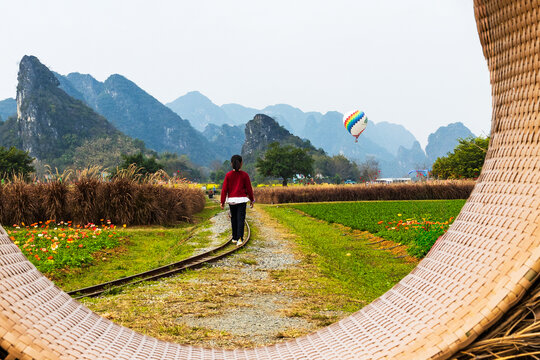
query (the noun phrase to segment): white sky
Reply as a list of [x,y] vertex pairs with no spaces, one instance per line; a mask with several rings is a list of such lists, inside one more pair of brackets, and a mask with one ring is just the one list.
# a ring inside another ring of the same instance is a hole
[[477,135],[488,134],[490,129],[491,103],[489,76],[478,38],[472,0],[227,0],[98,0],[86,1],[60,0],[0,0],[0,47],[0,99],[15,96],[18,63],[24,54],[34,55],[53,70],[63,74],[74,72],[89,73],[102,82],[113,72],[124,75],[163,103],[169,102],[189,91],[198,90],[219,105],[232,102],[257,108],[284,102],[306,111],[347,111],[362,108],[373,122],[387,121],[405,125],[425,147],[429,134],[440,126],[460,120]]

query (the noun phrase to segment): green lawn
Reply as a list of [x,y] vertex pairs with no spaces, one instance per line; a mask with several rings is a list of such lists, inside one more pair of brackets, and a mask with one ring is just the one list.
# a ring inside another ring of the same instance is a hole
[[202,212],[194,216],[196,224],[183,223],[179,225],[170,227],[154,226],[126,228],[122,230],[122,238],[120,247],[100,253],[94,254],[94,261],[91,265],[80,268],[72,268],[52,274],[53,279],[57,285],[67,291],[73,290],[131,275],[187,258],[193,254],[194,250],[208,244],[210,231],[204,231],[204,227],[209,226],[209,219],[220,211],[219,205],[209,202]]
[[370,240],[369,234],[359,236],[336,225],[325,223],[299,213],[290,206],[281,206],[259,205],[265,211],[297,235],[297,240],[303,252],[313,255],[314,260],[326,276],[335,280],[351,296],[363,302],[370,302],[384,293],[400,280],[415,267],[415,263],[409,263],[401,259],[396,259],[391,253],[375,249],[367,244]]

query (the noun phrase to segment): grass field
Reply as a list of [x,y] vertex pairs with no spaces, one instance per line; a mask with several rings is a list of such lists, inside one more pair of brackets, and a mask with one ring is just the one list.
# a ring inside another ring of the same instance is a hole
[[379,201],[307,204],[295,204],[290,206],[314,217],[332,223],[339,223],[357,230],[366,231],[388,240],[409,245],[409,253],[414,256],[423,257],[429,250],[433,244],[448,228],[460,211],[466,200],[419,200],[415,201]]
[[384,293],[411,271],[417,263],[409,263],[400,259],[396,259],[393,254],[375,249],[367,244],[373,239],[365,233],[359,237],[339,226],[321,222],[313,218],[302,215],[289,206],[262,206],[263,210],[275,218],[297,236],[297,242],[306,254],[310,254],[317,265],[326,276],[337,281],[346,293],[364,303],[368,303]]

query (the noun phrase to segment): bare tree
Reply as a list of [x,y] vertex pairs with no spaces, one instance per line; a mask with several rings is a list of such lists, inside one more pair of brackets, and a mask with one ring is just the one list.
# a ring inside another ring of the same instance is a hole
[[376,159],[372,157],[368,157],[365,161],[359,164],[358,167],[360,171],[360,175],[363,180],[370,181],[374,181],[379,176],[380,170],[379,164],[377,160]]

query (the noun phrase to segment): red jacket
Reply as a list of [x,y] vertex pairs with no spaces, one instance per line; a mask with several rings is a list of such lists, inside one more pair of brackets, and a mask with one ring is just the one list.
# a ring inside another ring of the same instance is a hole
[[234,170],[228,172],[225,177],[222,188],[221,193],[221,204],[225,203],[227,197],[248,197],[252,203],[254,202],[253,191],[250,180],[249,175],[245,172],[240,170],[235,172]]

